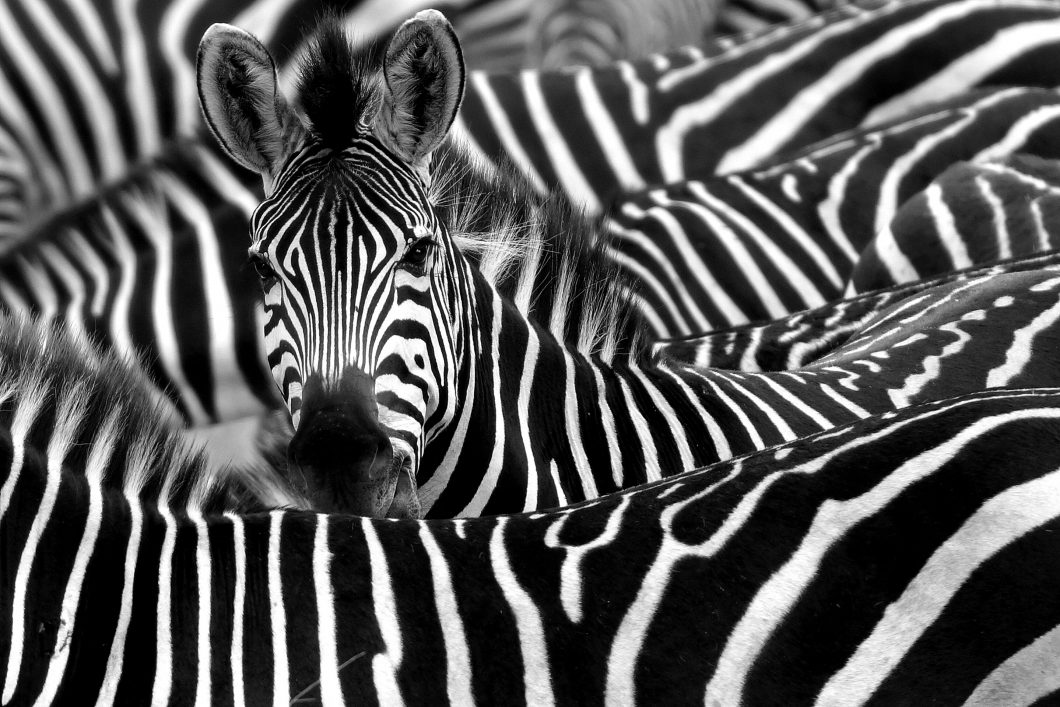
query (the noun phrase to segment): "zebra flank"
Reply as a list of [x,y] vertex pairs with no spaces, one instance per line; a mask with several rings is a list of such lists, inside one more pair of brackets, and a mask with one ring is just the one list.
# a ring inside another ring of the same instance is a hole
[[[43,450],[26,450],[21,402],[0,441],[4,492],[0,520],[5,555],[0,611],[13,639],[0,645],[4,704],[98,701],[102,703],[286,704],[307,700],[331,704],[507,703],[564,704],[830,702],[888,704],[897,699],[938,704],[1031,704],[1060,692],[1060,671],[1055,670],[1060,603],[1054,588],[1060,544],[1060,392],[1042,389],[987,392],[907,408],[570,508],[526,515],[447,521],[385,521],[293,511],[238,513],[227,505],[139,493],[114,475],[100,476],[98,458],[106,458],[105,440],[90,440],[82,453],[58,440]],[[158,456],[147,471],[167,479],[190,471]]]

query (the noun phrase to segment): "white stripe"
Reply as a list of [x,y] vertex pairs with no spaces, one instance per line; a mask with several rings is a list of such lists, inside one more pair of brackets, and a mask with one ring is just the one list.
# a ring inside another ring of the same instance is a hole
[[213,578],[208,527],[200,512],[192,510],[187,513],[196,531],[196,567],[198,598],[197,659],[198,666],[195,699],[195,707],[210,707],[212,691],[212,656],[211,623]]
[[937,182],[933,182],[924,192],[927,207],[930,213],[939,237],[939,241],[949,255],[953,270],[971,267],[974,263],[968,252],[962,235],[957,228],[955,218],[944,200],[941,188]]
[[978,85],[1007,64],[1028,54],[1038,47],[1054,43],[1060,32],[1060,21],[1026,22],[1002,29],[983,44],[961,55],[937,73],[908,90],[875,106],[861,124],[863,128],[898,118],[921,106],[937,101],[942,97],[956,94]]
[[161,149],[161,143],[158,108],[154,84],[149,72],[150,66],[145,60],[146,54],[138,12],[139,0],[118,0],[116,10],[122,40],[122,63],[125,77],[125,102],[134,116],[135,132],[138,154],[142,157],[154,155]]
[[525,353],[523,357],[523,367],[516,404],[516,422],[520,435],[520,442],[525,455],[527,473],[525,495],[521,510],[526,511],[536,510],[539,506],[539,475],[542,470],[538,465],[534,453],[536,446],[531,438],[529,406],[530,395],[534,387],[534,375],[537,367],[540,343],[533,324],[527,322],[526,330],[528,336]]
[[164,172],[159,179],[176,208],[189,223],[195,236],[201,258],[201,281],[208,308],[207,315],[210,358],[215,384],[214,407],[220,419],[233,419],[260,412],[261,404],[251,391],[251,387],[245,379],[237,361],[233,356],[235,349],[235,318],[226,279],[222,268],[217,235],[211,217],[198,197],[188,191],[185,185]]
[[974,180],[985,202],[989,205],[997,244],[997,259],[1007,259],[1012,257],[1012,245],[1006,217],[1006,208],[1004,203],[994,191],[990,181],[982,175],[977,175]]
[[921,372],[907,374],[901,387],[888,389],[887,393],[894,407],[900,408],[916,402],[916,396],[931,382],[939,377],[943,359],[959,354],[972,339],[972,334],[961,328],[963,323],[982,321],[986,316],[985,310],[972,310],[962,315],[959,320],[936,327],[936,329],[953,334],[956,338],[942,347],[937,354],[924,356],[921,366]]
[[[1056,304],[1036,316],[1029,324],[1016,330],[1012,335],[1012,343],[1006,352],[1004,362],[992,369],[987,375],[986,388],[1003,387],[1010,384],[1013,379],[1021,373],[1029,361],[1034,349],[1034,339],[1040,334],[1051,330],[1052,326],[1060,319],[1060,304]],[[1060,280],[1050,280],[1031,287],[1032,291],[1041,291],[1053,288],[1060,284]]]
[[184,45],[190,33],[191,22],[200,11],[206,0],[174,0],[161,19],[158,39],[159,49],[169,65],[170,74],[169,78],[173,83],[170,87],[176,113],[176,130],[179,135],[193,136],[202,123],[196,83],[194,62],[185,55]]
[[[1060,117],[1060,106],[1054,105],[1039,108],[1021,116],[1015,123],[1011,125],[1003,139],[979,152],[969,161],[975,163],[1008,158],[1014,153],[1027,149],[1027,141],[1040,129]],[[1005,95],[1020,95],[1015,91],[1008,91]]]
[[[492,356],[493,381],[489,394],[494,395],[494,430],[495,436],[492,447],[490,462],[476,492],[471,500],[457,516],[468,517],[476,517],[482,515],[482,511],[492,495],[497,483],[503,464],[506,433],[503,412],[504,401],[500,399],[501,386],[500,377],[499,343],[501,331],[501,320],[503,312],[503,299],[493,292],[493,302],[492,323],[489,346]],[[472,400],[465,400],[465,407],[472,407]]]
[[440,548],[428,524],[420,523],[419,534],[430,564],[435,605],[445,649],[446,661],[447,697],[451,705],[474,705],[472,667],[469,652],[468,638],[460,615],[458,602],[454,592],[450,572],[445,555]]
[[137,262],[154,256],[155,273],[152,279],[151,308],[158,362],[162,367],[169,382],[187,409],[191,423],[196,426],[208,424],[212,421],[196,391],[185,376],[181,358],[180,340],[174,328],[173,309],[176,303],[171,301],[170,295],[174,273],[174,261],[171,250],[175,240],[169,212],[164,201],[157,194],[143,198],[129,198],[125,203],[128,214],[151,242],[152,253],[135,256],[130,248],[126,254]]
[[242,707],[246,704],[243,662],[244,624],[246,620],[246,545],[244,525],[241,517],[234,513],[225,513],[225,517],[232,523],[233,578],[234,579],[232,616],[232,640],[230,656],[233,701],[234,707]]
[[[10,13],[8,3],[0,3],[0,41],[13,60],[15,70],[32,83],[34,94],[38,99],[50,139],[56,152],[63,160],[61,170],[73,196],[87,195],[93,191],[96,181],[66,106],[66,102],[55,83],[50,78],[53,74],[42,65],[36,52],[29,46],[23,33],[17,30],[18,24]],[[63,190],[64,199],[71,197]]]
[[1060,625],[1036,639],[993,670],[977,687],[965,703],[965,707],[994,707],[1001,704],[1014,705],[1017,696],[1021,697],[1020,705],[1031,705],[1060,690]]
[[[55,52],[62,65],[62,72],[67,77],[84,109],[87,120],[76,120],[81,127],[87,126],[92,135],[92,142],[100,168],[99,181],[110,181],[119,179],[128,168],[118,132],[118,125],[111,103],[86,57],[76,50],[76,42],[66,34],[54,15],[44,3],[29,2],[22,4],[43,36],[43,41],[51,51]],[[72,96],[65,96],[68,106],[75,104]],[[38,76],[30,80],[36,90]]]
[[493,92],[486,75],[480,72],[471,72],[467,90],[477,92],[487,113],[488,118],[507,154],[531,183],[536,191],[543,194],[549,191],[523,147],[509,121],[505,112]]
[[[598,142],[599,146],[623,191],[632,192],[645,188],[647,184],[630,153],[627,141],[620,132],[609,109],[605,104],[599,92],[591,70],[583,67],[575,71],[575,88],[579,97],[579,102]],[[648,109],[645,97],[646,88],[640,83],[635,83],[635,74],[626,62],[618,62],[619,72],[629,87],[634,119],[643,124],[640,115]],[[603,207],[597,202],[597,208]]]
[[[583,406],[590,407],[591,400],[580,400],[575,386],[576,380],[575,361],[567,350],[562,348],[565,376],[564,385],[564,430],[569,442],[569,448],[581,485],[582,498],[596,498],[599,494],[592,467],[583,443],[580,416]],[[525,511],[536,510],[539,506],[524,507]],[[567,497],[562,488],[558,488],[558,494]],[[537,351],[533,351],[536,357]]]
[[[10,704],[18,682],[25,639],[26,599],[29,577],[41,537],[47,526],[56,501],[60,479],[59,473],[47,473],[41,500],[19,557],[12,594],[11,640],[1,702]],[[12,468],[13,472],[5,484],[2,511],[6,512],[22,467],[26,437],[33,425],[41,402],[40,398],[31,398],[17,407],[11,429],[13,453]],[[10,573],[10,567],[5,572]]]
[[151,701],[152,707],[166,707],[171,697],[173,664],[172,625],[172,604],[173,558],[177,531],[176,522],[168,503],[164,500],[159,502],[158,511],[164,526],[164,536],[159,559],[159,573],[157,585],[156,623],[155,632],[156,662]]
[[583,616],[582,605],[583,581],[582,564],[586,556],[593,550],[606,547],[616,539],[625,512],[633,495],[625,494],[620,496],[618,505],[607,514],[607,520],[604,528],[596,538],[577,545],[568,544],[560,541],[560,535],[568,520],[572,517],[570,513],[563,513],[549,526],[544,538],[545,545],[550,548],[558,548],[564,551],[560,574],[560,594],[561,604],[568,619],[575,624],[581,623]]
[[521,587],[511,567],[504,541],[505,530],[509,519],[503,516],[498,519],[490,538],[490,558],[498,585],[513,615],[522,659],[525,684],[525,704],[537,707],[549,707],[555,703],[551,679],[551,672],[543,625],[543,619],[531,596]]
[[[1029,532],[1060,515],[1060,470],[1005,490],[987,501],[950,537],[938,547],[898,599],[890,604],[868,638],[862,642],[840,671],[833,675],[817,697],[818,705],[866,702],[912,646],[933,624],[969,577],[993,556]],[[932,465],[936,468],[949,459],[942,456]],[[1060,668],[1060,657],[1054,655],[1053,665]],[[983,432],[990,429],[983,423]],[[1059,412],[1051,411],[1050,418]]]
[[[727,178],[729,183],[736,187],[788,234],[813,261],[833,286],[837,289],[841,287],[843,280],[829,256],[825,254],[816,240],[812,237],[787,213],[773,201],[763,196],[760,191],[750,186],[744,178],[736,176]],[[794,286],[801,294],[808,307],[815,306],[819,299],[821,303],[828,301],[818,290],[816,284],[802,272],[775,243],[757,228],[752,231],[752,222],[734,209],[728,209],[733,213],[732,218],[747,222],[746,230],[751,233],[769,255],[774,263],[779,263],[781,268],[788,277],[793,279]],[[795,177],[790,172],[785,177]],[[792,200],[799,204],[801,200]]]
[[537,81],[538,72],[524,71],[520,73],[520,83],[526,102],[526,109],[559,180],[567,194],[576,205],[584,208],[591,213],[598,213],[603,209],[597,197],[571,152],[563,135],[554,122]]
[[317,607],[320,666],[320,697],[322,705],[343,705],[344,701],[339,672],[339,661],[337,653],[335,604],[330,574],[332,554],[329,547],[328,536],[329,516],[322,514],[316,514],[316,527],[314,536],[313,563],[313,576]]
[[[103,500],[100,486],[104,467],[110,455],[109,445],[97,444],[90,451],[91,457],[85,472],[89,496],[88,512],[83,533],[65,589],[53,653],[49,659],[46,680],[36,700],[37,705],[50,705],[54,702],[68,663],[78,607],[85,575],[94,551],[103,517]],[[61,476],[61,469],[54,468],[55,476]],[[102,453],[104,458],[99,458],[98,453]]]
[[130,516],[130,532],[124,560],[124,574],[118,620],[110,650],[102,685],[96,703],[97,707],[110,707],[114,702],[123,675],[125,643],[131,621],[135,592],[135,579],[143,522],[143,518],[140,499],[134,493],[126,492],[125,497]]
[[372,607],[383,643],[383,652],[373,657],[373,671],[380,705],[398,705],[403,702],[397,684],[396,675],[401,666],[403,649],[397,610],[388,567],[388,561],[378,537],[373,519],[363,518],[361,524],[369,554],[372,596]]
[[281,565],[281,544],[283,511],[275,511],[270,514],[268,557],[268,593],[270,604],[270,618],[272,641],[273,667],[273,707],[288,707],[290,700],[290,682],[287,649],[286,622]]

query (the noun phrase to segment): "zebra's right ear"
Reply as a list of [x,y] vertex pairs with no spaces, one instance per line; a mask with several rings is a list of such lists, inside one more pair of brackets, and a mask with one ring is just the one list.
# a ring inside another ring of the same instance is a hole
[[200,41],[197,56],[197,81],[199,98],[208,126],[225,151],[239,164],[260,173],[269,181],[283,154],[283,136],[289,110],[278,90],[276,70],[271,55],[261,42],[244,30],[225,24],[217,23],[208,28]]

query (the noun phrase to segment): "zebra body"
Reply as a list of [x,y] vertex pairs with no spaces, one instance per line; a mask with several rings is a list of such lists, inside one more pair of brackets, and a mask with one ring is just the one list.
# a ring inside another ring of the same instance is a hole
[[231,176],[229,167],[204,148],[189,143],[172,158],[133,174],[126,183],[42,225],[38,232],[0,257],[0,308],[9,313],[30,313],[64,322],[73,335],[90,339],[134,360],[187,424],[197,426],[238,419],[277,405],[260,338],[260,300],[254,272],[245,266],[245,251],[233,236],[244,232],[256,193]]
[[[457,111],[463,75],[455,35],[440,14],[426,12],[405,23],[387,50],[383,83],[374,84],[374,68],[330,59],[349,51],[342,34],[326,26],[307,60],[300,115],[277,103],[268,53],[254,38],[230,26],[214,27],[202,40],[199,81],[207,118],[234,159],[261,170],[272,191],[254,213],[251,256],[263,280],[270,362],[296,431],[289,450],[295,478],[303,477],[312,502],[321,509],[353,508],[364,514],[462,516],[550,507],[616,490],[906,405],[999,386],[1049,386],[1055,378],[1053,318],[1060,280],[1054,272],[1026,272],[961,282],[930,290],[880,313],[842,347],[801,370],[753,374],[651,362],[636,342],[638,328],[622,305],[621,282],[589,261],[558,268],[549,297],[535,287],[536,264],[547,250],[582,243],[577,237],[543,242],[516,239],[538,225],[516,222],[509,233],[486,231],[478,267],[469,263],[458,244],[474,237],[452,232],[428,199],[430,157]],[[494,284],[506,268],[519,283],[512,295],[500,294]],[[218,82],[235,64],[247,93]],[[545,225],[563,235],[571,224],[562,219]],[[410,64],[405,52],[421,52],[430,62]],[[263,126],[249,134],[241,125]]]
[[851,273],[847,294],[917,280],[980,263],[1054,249],[1060,246],[1052,225],[1060,215],[1060,162],[1031,155],[1016,154],[1005,160],[955,164],[938,177],[923,191],[903,204],[888,227],[880,231],[861,254]]
[[904,300],[936,287],[982,278],[992,278],[998,275],[1036,270],[1051,272],[1060,272],[1060,253],[1050,251],[947,274],[943,277],[902,284],[856,295],[770,322],[740,326],[696,336],[654,342],[651,348],[654,359],[692,364],[698,367],[710,367],[750,372],[795,370],[809,365],[822,356],[844,345],[884,310]]
[[[5,560],[0,589],[1,642],[0,671],[4,704],[37,703],[279,705],[305,700],[328,704],[507,703],[548,704],[808,701],[872,704],[928,700],[940,704],[1031,704],[1060,692],[1060,600],[1054,590],[1060,552],[1060,394],[1054,389],[996,391],[915,406],[576,506],[542,513],[453,521],[387,521],[295,511],[241,510],[148,420],[116,439],[114,413],[99,427],[77,414],[70,387],[98,396],[109,367],[71,378],[69,366],[48,372],[48,355],[36,369],[12,369],[11,327],[4,328],[1,530]],[[46,391],[67,416],[54,418],[38,404]],[[127,412],[128,385],[102,402]],[[9,385],[21,376],[47,380],[46,388]]]
[[[881,120],[925,101],[955,95],[979,83],[1055,86],[1060,44],[1053,43],[1060,14],[1052,0],[920,0],[909,2],[853,4],[812,20],[777,28],[732,46],[724,42],[592,70],[507,74],[472,73],[457,130],[480,158],[512,157],[540,190],[556,184],[585,207],[602,212],[617,194],[655,184],[746,168],[856,125],[868,115]],[[191,70],[191,41],[211,21],[232,21],[253,31],[278,53],[282,85],[294,79],[289,53],[302,45],[295,33],[321,7],[298,1],[245,4],[234,0],[205,5],[190,13],[179,2],[136,14],[123,7],[9,3],[0,57],[5,73],[0,85],[0,238],[22,238],[41,213],[66,207],[92,195],[98,184],[119,181],[132,166],[151,160],[175,138],[202,135]],[[519,25],[502,2],[495,14],[489,2],[456,3],[458,27],[467,27],[470,42],[511,36],[510,25]],[[380,29],[369,13],[352,11],[347,23],[361,34]],[[905,61],[906,51],[919,57],[928,51],[933,60]],[[376,17],[407,12],[399,3]],[[770,121],[774,115],[785,115],[783,131]],[[832,97],[811,106],[806,96]],[[1000,42],[1007,51],[991,52]]]
[[[657,337],[690,335],[757,321],[777,319],[793,312],[820,306],[841,296],[862,253],[901,216],[901,208],[956,162],[1002,159],[1024,150],[1046,159],[1060,158],[1060,93],[1053,90],[1012,88],[972,93],[894,123],[835,136],[765,168],[653,188],[620,202],[608,219],[607,255],[635,284],[632,296]],[[958,232],[971,243],[978,239],[996,240],[985,226]],[[971,257],[954,265],[958,267],[989,262]],[[960,198],[969,185],[956,186],[953,198]],[[925,229],[938,214],[923,215]],[[1023,194],[1029,197],[1035,188],[1028,184]],[[1014,207],[1022,197],[1014,194],[1010,201]]]
[[950,99],[978,86],[1056,86],[1060,81],[1059,7],[1050,0],[915,0],[892,2],[853,2],[805,21],[773,28],[732,45],[713,42],[631,62],[554,72],[468,75],[467,94],[454,130],[476,156],[488,160],[512,158],[540,190],[557,187],[591,211],[604,213],[617,196],[646,187],[756,168],[796,150],[863,124],[878,124],[940,100]]

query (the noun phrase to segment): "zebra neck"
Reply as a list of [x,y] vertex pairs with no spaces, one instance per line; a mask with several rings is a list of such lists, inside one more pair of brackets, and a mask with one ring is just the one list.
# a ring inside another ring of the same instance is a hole
[[506,299],[497,295],[477,307],[479,338],[473,358],[461,370],[460,405],[447,429],[429,443],[420,476],[420,498],[430,517],[474,516],[558,506],[649,481],[729,456],[727,449],[717,447],[709,430],[717,425],[711,413],[695,402],[698,398],[666,372],[632,361],[611,364],[557,340],[544,325],[528,320]]

